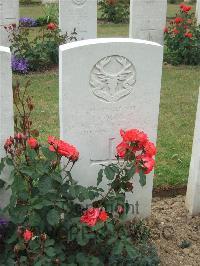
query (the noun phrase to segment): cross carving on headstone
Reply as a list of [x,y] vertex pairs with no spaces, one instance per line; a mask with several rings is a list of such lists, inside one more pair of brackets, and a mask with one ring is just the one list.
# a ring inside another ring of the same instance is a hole
[[91,165],[105,164],[109,164],[113,162],[115,162],[118,160],[115,157],[115,148],[113,144],[115,143],[113,143],[115,139],[113,136],[113,138],[109,138],[108,145],[108,158],[102,160],[98,159],[90,159]]

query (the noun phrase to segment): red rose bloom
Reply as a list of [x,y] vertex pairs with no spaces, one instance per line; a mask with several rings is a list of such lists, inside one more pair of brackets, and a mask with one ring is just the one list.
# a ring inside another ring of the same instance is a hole
[[146,134],[142,131],[136,130],[138,129],[131,129],[126,131],[120,130],[120,133],[122,137],[124,142],[130,147],[128,147],[132,152],[140,150],[147,141],[148,139]]
[[105,212],[107,211],[102,210],[104,211],[101,211],[98,218],[102,221],[105,222],[109,217],[107,213]]
[[144,145],[144,150],[146,155],[151,156],[155,156],[156,154],[156,148],[154,144],[155,143],[153,143],[149,141]]
[[117,154],[120,158],[124,158],[127,150],[128,150],[128,145],[124,142],[122,141],[118,146],[117,144],[116,151],[117,149]]
[[47,29],[50,30],[55,30],[57,27],[58,26],[54,23],[50,23],[47,25]]
[[176,36],[179,32],[175,27],[173,30],[173,32]]
[[182,22],[183,22],[183,18],[181,17],[176,17],[174,20],[175,23],[178,24]]
[[28,144],[31,149],[37,149],[39,147],[38,142],[35,138],[29,138],[27,141]]
[[192,36],[192,33],[188,32],[186,34],[185,32],[185,37],[190,38],[192,38],[193,34]]
[[164,33],[168,33],[168,28],[166,26],[164,29]]
[[27,228],[23,234],[23,237],[25,241],[30,241],[32,239],[33,235],[33,233],[29,230]]
[[142,169],[144,172],[144,174],[149,174],[153,169],[155,165],[155,160],[151,157],[147,155],[140,155],[136,157],[137,163],[137,167],[138,167],[137,171],[139,171],[139,169]]
[[80,219],[81,223],[85,223],[89,226],[91,226],[91,227],[96,225],[100,212],[100,209],[98,208],[92,208],[94,207],[90,208],[84,212],[84,213],[81,217]]
[[186,13],[187,13],[193,8],[191,6],[187,6],[185,5],[182,7],[182,11]]
[[49,150],[53,152],[56,152],[62,156],[69,158],[71,161],[75,161],[78,160],[79,156],[79,153],[76,148],[72,145],[68,144],[68,143],[61,140],[59,140],[52,136],[49,136],[48,138],[48,142],[50,145]]

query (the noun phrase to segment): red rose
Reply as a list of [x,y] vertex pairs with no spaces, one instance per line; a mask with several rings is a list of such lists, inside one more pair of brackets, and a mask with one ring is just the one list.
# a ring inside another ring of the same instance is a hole
[[124,207],[120,205],[118,205],[117,210],[118,213],[121,214],[124,212]]
[[185,37],[192,38],[193,34],[192,36],[192,33],[188,32],[186,34],[185,32]]
[[179,32],[175,27],[173,30],[173,32],[176,36]]
[[183,22],[183,18],[181,17],[176,17],[174,20],[175,23],[178,24],[182,22]]
[[48,142],[50,145],[49,150],[53,152],[56,152],[62,156],[69,158],[72,161],[77,161],[79,157],[79,153],[77,149],[72,145],[68,144],[68,143],[61,140],[57,140],[55,137],[51,136],[48,137]]
[[168,33],[168,28],[166,26],[164,29],[164,33]]
[[144,145],[144,150],[146,155],[151,156],[155,156],[156,154],[156,148],[154,144],[155,143],[153,143],[149,141]]
[[27,228],[23,234],[23,237],[25,241],[30,241],[32,239],[33,235],[33,233],[29,230]]
[[144,174],[149,174],[153,169],[155,165],[155,160],[151,157],[147,155],[140,155],[136,157],[137,163],[137,168],[138,166],[137,172],[140,168],[141,169],[144,171]]
[[98,218],[102,221],[105,222],[109,217],[107,213],[105,212],[107,211],[102,210],[104,211],[101,211]]
[[100,209],[98,208],[92,208],[94,207],[90,208],[84,212],[85,213],[81,216],[80,220],[82,223],[86,223],[88,226],[92,226],[91,227],[96,225],[100,212]]
[[186,13],[190,11],[192,8],[191,6],[183,5],[185,4],[181,4],[179,5],[181,10]]
[[127,150],[128,150],[128,145],[123,141],[116,147],[117,153],[117,154],[120,158],[124,158]]
[[58,26],[54,23],[50,23],[47,25],[47,29],[50,30],[55,30],[57,27]]
[[38,142],[35,138],[29,138],[27,141],[28,144],[31,149],[37,149],[39,147]]
[[8,147],[7,148],[12,146],[13,143],[14,145],[14,141],[12,137],[11,137],[7,139],[4,145],[4,147]]
[[120,130],[120,133],[122,137],[124,142],[129,145],[129,150],[130,148],[133,152],[136,151],[140,150],[147,141],[148,139],[146,134],[142,131],[140,131],[136,129],[131,129],[126,131]]

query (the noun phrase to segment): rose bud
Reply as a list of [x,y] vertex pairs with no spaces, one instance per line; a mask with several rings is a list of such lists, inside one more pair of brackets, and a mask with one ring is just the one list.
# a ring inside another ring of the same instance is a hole
[[39,146],[38,142],[34,137],[33,139],[32,137],[28,139],[27,142],[30,148],[33,149],[37,149]]
[[41,242],[42,241],[46,241],[47,237],[48,236],[44,233],[40,235]]
[[33,233],[29,230],[27,228],[23,234],[23,237],[25,241],[30,241],[32,239],[33,235]]
[[126,191],[132,191],[133,189],[133,183],[129,182],[127,182],[126,185]]
[[122,205],[118,205],[117,210],[118,213],[121,214],[124,212],[124,207]]
[[58,258],[54,260],[54,262],[56,265],[60,265],[60,258],[59,260]]
[[18,226],[17,230],[17,234],[19,237],[23,237],[23,230],[22,226]]

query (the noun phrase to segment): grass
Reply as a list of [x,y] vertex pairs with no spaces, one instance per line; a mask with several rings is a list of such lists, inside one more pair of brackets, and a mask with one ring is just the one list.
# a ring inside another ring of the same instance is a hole
[[[157,144],[158,152],[156,159],[155,186],[166,185],[172,185],[185,184],[187,180],[191,153],[194,125],[197,101],[198,89],[200,82],[200,67],[178,66],[180,67],[164,66],[163,71],[160,110],[158,133],[158,140]],[[31,79],[30,93],[34,98],[36,108],[33,115],[34,126],[40,130],[42,142],[46,139],[49,134],[59,136],[58,96],[58,75],[57,71],[48,71],[50,72],[32,74],[25,76],[14,76],[14,80],[18,79],[23,83],[26,79]],[[98,37],[128,37],[128,24],[122,24],[116,25],[112,24],[100,24],[98,27]],[[37,17],[42,15],[41,6],[34,6],[24,7],[20,8],[21,16],[28,16]],[[177,9],[177,5],[168,5],[168,17],[173,16]]]

